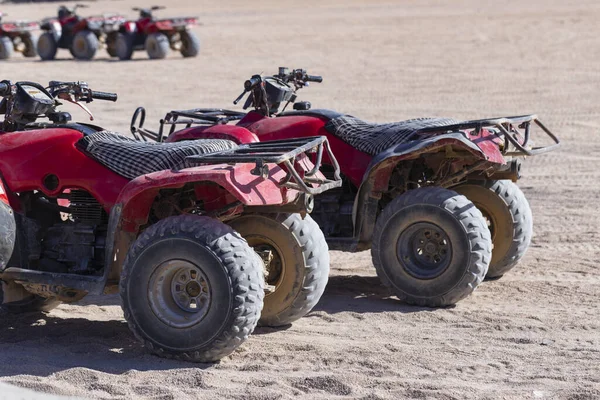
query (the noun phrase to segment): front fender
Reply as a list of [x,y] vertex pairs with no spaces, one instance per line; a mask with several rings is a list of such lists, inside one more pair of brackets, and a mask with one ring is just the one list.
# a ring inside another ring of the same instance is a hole
[[492,138],[483,134],[473,138],[476,140],[470,140],[462,133],[455,132],[433,136],[419,140],[402,143],[391,148],[379,154],[373,158],[366,171],[354,203],[353,218],[355,230],[354,236],[358,239],[357,250],[368,249],[375,224],[380,199],[383,191],[387,190],[390,177],[396,165],[400,162],[417,158],[426,153],[433,153],[445,149],[459,156],[466,156],[495,163],[506,164],[497,144],[493,142]]

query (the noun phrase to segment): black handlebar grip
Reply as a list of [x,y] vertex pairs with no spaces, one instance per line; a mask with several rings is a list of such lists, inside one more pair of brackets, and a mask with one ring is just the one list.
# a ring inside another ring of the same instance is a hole
[[248,80],[244,83],[245,90],[248,91],[249,91],[262,81],[260,76],[254,76]]
[[6,96],[10,94],[11,92],[11,85],[5,81],[1,82],[0,83],[0,96]]
[[111,101],[116,102],[117,100],[117,94],[115,93],[111,93],[95,91],[91,91],[91,96],[93,99]]
[[311,82],[321,83],[323,80],[322,76],[320,76],[306,75],[306,81]]

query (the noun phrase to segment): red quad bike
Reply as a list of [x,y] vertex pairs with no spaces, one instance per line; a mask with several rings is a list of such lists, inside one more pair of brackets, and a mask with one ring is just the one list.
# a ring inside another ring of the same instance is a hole
[[[215,361],[233,352],[252,332],[257,324],[285,325],[305,315],[320,299],[328,279],[329,263],[328,247],[318,226],[306,213],[312,209],[313,195],[341,185],[341,179],[327,180],[319,171],[320,164],[311,163],[309,157],[320,159],[324,153],[334,160],[325,137],[304,138],[266,143],[238,144],[228,139],[211,139],[167,144],[145,143],[84,123],[70,123],[70,114],[56,110],[60,99],[82,105],[95,99],[116,101],[116,94],[91,91],[85,83],[51,82],[47,89],[34,82],[0,82],[0,111],[6,115],[0,129],[0,301],[2,310],[17,313],[50,310],[62,302],[74,302],[89,294],[120,292],[124,316],[134,334],[156,355],[194,361]],[[37,121],[45,116],[50,122]]]
[[[306,75],[306,71],[281,68],[278,75],[263,78],[257,74],[244,83],[244,91],[233,104],[249,93],[244,109],[252,106],[253,110],[247,113],[215,109],[200,109],[170,112],[161,122],[160,131],[154,132],[143,128],[143,121],[137,126],[138,110],[132,121],[132,131],[160,141],[170,143],[200,138],[233,138],[230,133],[235,128],[250,131],[243,141],[267,142],[284,139],[325,135],[339,160],[343,182],[341,188],[316,196],[313,217],[324,232],[330,248],[347,251],[359,251],[371,248],[372,259],[379,278],[401,299],[413,304],[428,306],[443,306],[453,304],[469,295],[485,277],[498,278],[514,267],[527,251],[532,235],[532,213],[524,195],[515,183],[520,177],[521,158],[549,151],[557,147],[560,141],[533,115],[468,121],[434,118],[422,118],[394,123],[375,124],[329,110],[311,110],[309,102],[296,102],[296,90],[314,82],[322,82],[322,77]],[[555,144],[545,147],[530,147],[530,132],[533,128],[544,131]],[[292,111],[284,112],[288,103],[295,103]],[[168,138],[163,135],[165,127],[170,127]],[[324,164],[334,165],[324,156]]]
[[89,60],[94,57],[99,47],[105,45],[110,55],[114,57],[116,50],[112,45],[115,41],[121,26],[125,21],[125,17],[115,14],[107,14],[83,18],[77,15],[76,10],[88,6],[77,4],[72,9],[62,5],[58,10],[58,18],[48,18],[42,21],[41,27],[45,32],[39,38],[37,49],[42,60],[53,60],[59,48],[69,49],[70,53],[78,60]]
[[39,24],[35,22],[22,21],[12,22],[3,22],[3,16],[7,15],[0,12],[0,60],[9,59],[13,54],[15,50],[22,53],[26,57],[33,57],[37,56],[36,48],[37,36],[32,33],[33,30],[39,29]]
[[162,59],[166,57],[170,48],[181,53],[185,57],[196,57],[200,50],[200,42],[197,36],[190,30],[190,26],[197,24],[197,17],[191,17],[155,19],[151,12],[166,8],[161,6],[154,6],[150,8],[132,8],[140,13],[138,21],[131,21],[123,24],[114,44],[110,43],[116,50],[114,55],[121,60],[129,60],[135,50],[146,50],[150,59]]

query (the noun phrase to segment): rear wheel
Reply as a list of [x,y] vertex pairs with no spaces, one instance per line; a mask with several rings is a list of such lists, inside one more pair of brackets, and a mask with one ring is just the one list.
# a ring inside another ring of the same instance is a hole
[[58,44],[54,37],[53,33],[47,32],[41,35],[38,40],[37,45],[37,51],[42,60],[52,60],[55,58],[58,48]]
[[263,304],[264,284],[260,260],[242,237],[230,227],[212,218],[187,215],[167,218],[146,229],[132,245],[124,263],[121,277],[120,290],[124,315],[132,331],[152,353],[164,357],[200,362],[210,362],[219,360],[234,351],[252,332],[258,322]]
[[262,257],[267,269],[266,281],[271,290],[265,295],[265,305],[261,315],[260,324],[266,326],[280,326],[289,324],[305,316],[319,301],[327,284],[329,272],[329,252],[324,236],[316,222],[308,214],[304,219],[298,214],[276,214],[270,215],[250,214],[234,220],[229,224],[246,239],[251,247]]
[[384,284],[392,289],[400,299],[412,304],[431,307],[452,305],[471,294],[484,278],[490,261],[492,244],[489,230],[482,214],[467,198],[452,191],[436,187],[425,187],[406,192],[389,203],[378,217],[373,235],[372,252],[373,262],[378,275]]
[[134,51],[133,40],[134,39],[132,34],[126,34],[120,33],[117,37],[115,45],[115,52],[117,57],[121,60],[130,60]]
[[170,45],[168,37],[164,34],[160,33],[155,33],[148,35],[148,36],[145,42],[145,47],[147,52],[150,59],[164,59],[167,55],[169,51]]
[[9,58],[13,56],[14,50],[14,46],[12,41],[9,37],[3,36],[4,37],[0,37],[0,60],[10,59]]
[[480,210],[486,219],[492,236],[493,248],[490,266],[486,278],[498,278],[513,268],[525,254],[531,242],[533,230],[533,218],[529,204],[523,193],[514,182],[506,180],[499,181],[471,182],[452,188],[457,192],[464,195],[476,205]]
[[[4,287],[7,283],[2,283],[0,286],[0,308],[4,311],[14,314],[16,314],[47,312],[55,308],[62,303],[60,300],[45,298],[37,295],[25,293],[23,299],[4,304],[3,305],[4,297]],[[18,285],[21,290],[25,292],[20,285]],[[14,282],[12,285],[16,285]]]
[[26,57],[30,58],[38,56],[37,51],[37,40],[38,42],[37,36],[33,35],[27,35],[22,37],[23,43],[25,47],[23,51],[23,55]]
[[98,39],[94,32],[87,30],[81,31],[76,34],[71,45],[71,52],[76,59],[83,60],[91,60],[94,56],[98,48]]
[[181,43],[181,47],[180,51],[183,57],[194,57],[198,55],[200,50],[200,41],[196,34],[188,30],[180,32]]

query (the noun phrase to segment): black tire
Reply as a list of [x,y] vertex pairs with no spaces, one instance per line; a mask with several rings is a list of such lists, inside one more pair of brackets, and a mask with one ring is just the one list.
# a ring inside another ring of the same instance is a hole
[[106,49],[109,56],[110,57],[118,57],[116,47],[116,42],[119,34],[118,32],[114,32],[109,34],[106,36]]
[[165,34],[159,33],[154,33],[147,36],[145,43],[145,47],[147,52],[150,59],[164,59],[167,55],[169,51],[170,47],[170,43],[168,38]]
[[249,245],[256,250],[270,250],[274,257],[267,269],[269,273],[267,277],[267,283],[276,289],[266,295],[259,325],[276,327],[290,324],[308,314],[320,300],[328,281],[330,261],[328,247],[323,234],[316,222],[307,214],[304,219],[298,214],[274,214],[270,215],[250,214],[234,220],[229,224],[246,239]]
[[181,43],[181,47],[180,51],[183,56],[187,58],[190,57],[195,57],[199,54],[200,50],[200,41],[198,37],[195,33],[188,30],[180,32]]
[[498,180],[500,181],[471,182],[455,187],[454,190],[464,195],[476,205],[487,219],[492,236],[493,248],[490,266],[486,278],[494,279],[500,277],[516,266],[525,254],[530,244],[533,233],[533,218],[531,209],[525,196],[516,184],[508,180]]
[[132,34],[126,34],[120,33],[117,37],[115,45],[116,56],[121,60],[130,60],[132,57],[134,51],[134,47],[133,42],[134,42],[134,38]]
[[373,235],[372,252],[372,259],[378,275],[383,283],[390,288],[402,300],[410,304],[432,307],[446,306],[454,304],[472,293],[486,275],[491,257],[491,235],[483,215],[467,198],[453,191],[437,187],[425,187],[406,192],[389,203],[378,217]]
[[37,44],[37,50],[38,54],[42,60],[54,60],[58,49],[58,44],[55,39],[53,34],[49,32],[44,32],[39,38]]
[[[245,341],[257,325],[263,305],[264,291],[263,265],[259,258],[240,235],[230,227],[216,220],[206,217],[185,215],[164,219],[146,229],[132,245],[124,262],[120,285],[123,312],[131,330],[150,352],[162,357],[199,362],[214,362],[230,354]],[[197,301],[190,301],[189,296],[196,296]]]
[[28,58],[32,58],[37,56],[38,55],[37,50],[37,45],[38,39],[36,35],[30,34],[31,35],[26,35],[22,37],[23,42],[25,47],[23,51],[23,56]]
[[0,282],[0,310],[13,314],[38,313],[43,312],[47,312],[59,306],[62,302],[58,300],[46,298],[33,294],[25,299],[18,301],[2,304],[4,298],[2,285]]
[[11,58],[14,53],[14,46],[12,41],[9,37],[3,36],[1,37],[0,38],[0,60],[3,60]]
[[76,59],[81,60],[91,60],[95,55],[97,51],[99,45],[97,35],[93,32],[88,30],[84,30],[77,33],[74,37],[70,47],[71,53]]

